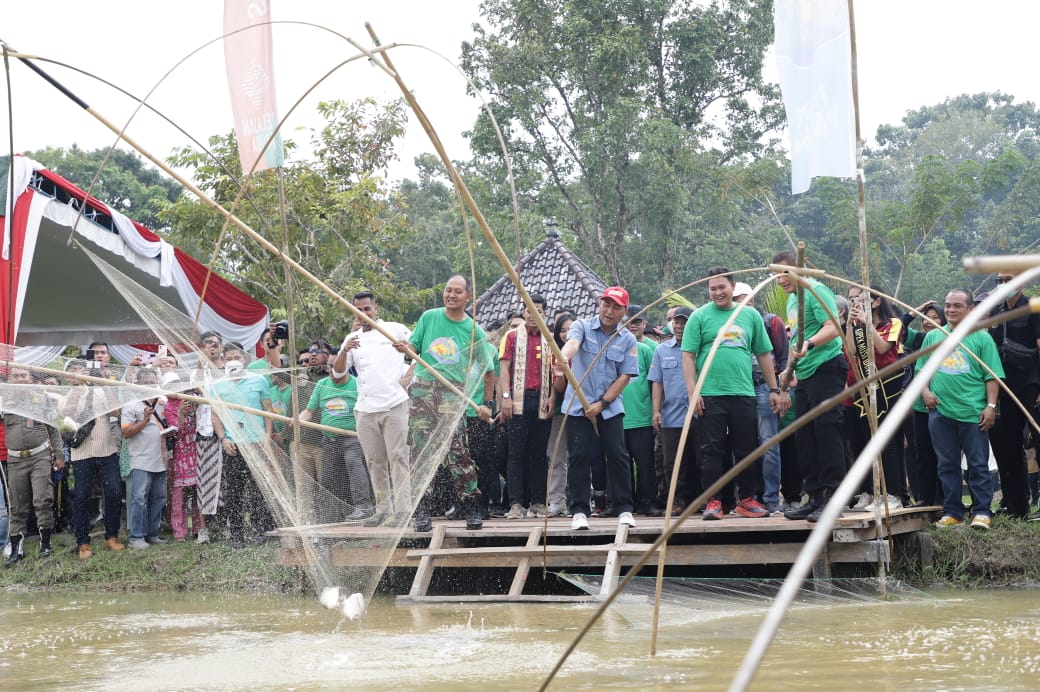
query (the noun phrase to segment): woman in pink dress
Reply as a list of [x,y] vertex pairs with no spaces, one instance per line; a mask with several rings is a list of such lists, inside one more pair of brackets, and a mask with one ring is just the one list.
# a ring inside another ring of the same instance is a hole
[[192,531],[196,534],[205,528],[204,521],[200,512],[197,491],[196,413],[198,405],[194,402],[174,398],[170,398],[165,408],[165,418],[167,425],[177,427],[173,451],[172,472],[171,523],[175,540],[182,541],[187,539],[186,503],[190,503],[192,516]]

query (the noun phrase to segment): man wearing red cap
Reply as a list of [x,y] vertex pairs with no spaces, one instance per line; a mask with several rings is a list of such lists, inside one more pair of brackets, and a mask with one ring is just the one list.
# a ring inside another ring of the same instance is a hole
[[631,460],[625,446],[623,425],[624,409],[621,394],[630,378],[638,375],[636,341],[630,332],[619,326],[629,304],[629,296],[624,288],[615,286],[604,289],[596,318],[574,320],[561,354],[567,359],[590,405],[585,411],[569,383],[564,398],[563,411],[568,417],[566,425],[569,458],[568,482],[571,498],[572,530],[588,529],[587,517],[590,511],[590,495],[592,487],[605,488],[613,509],[618,512],[619,524],[635,526],[633,515]]

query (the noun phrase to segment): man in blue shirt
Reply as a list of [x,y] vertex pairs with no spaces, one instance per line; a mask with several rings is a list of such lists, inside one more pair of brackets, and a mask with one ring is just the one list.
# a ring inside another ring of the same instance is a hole
[[572,530],[588,529],[587,517],[590,511],[590,494],[593,486],[605,487],[609,500],[619,516],[619,523],[634,527],[631,459],[625,447],[623,424],[624,409],[621,394],[631,377],[638,375],[636,338],[620,325],[629,303],[628,293],[623,287],[609,287],[602,293],[597,317],[573,321],[561,354],[570,361],[573,373],[590,405],[586,411],[569,383],[564,397],[563,411],[568,417],[566,424],[569,463],[568,482],[571,498]]

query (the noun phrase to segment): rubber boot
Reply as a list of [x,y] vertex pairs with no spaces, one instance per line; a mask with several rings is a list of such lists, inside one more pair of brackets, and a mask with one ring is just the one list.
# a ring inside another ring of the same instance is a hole
[[414,531],[423,533],[432,531],[432,524],[430,512],[426,498],[425,497],[419,501],[415,510],[414,517]]
[[482,530],[483,524],[479,501],[476,497],[464,499],[466,528],[468,530]]
[[23,534],[12,534],[9,538],[11,549],[10,555],[6,562],[6,567],[12,567],[24,558]]
[[41,558],[48,557],[52,551],[51,542],[52,530],[44,528],[40,530],[40,540],[39,557]]

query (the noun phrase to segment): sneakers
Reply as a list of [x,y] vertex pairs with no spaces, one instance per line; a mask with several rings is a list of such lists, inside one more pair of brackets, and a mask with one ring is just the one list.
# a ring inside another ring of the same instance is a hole
[[[887,510],[890,512],[903,508],[902,501],[897,497],[888,494],[886,497]],[[872,501],[862,509],[865,511],[871,512],[875,511],[875,503]],[[883,512],[885,505],[882,505]]]
[[198,544],[202,544],[209,543],[210,539],[208,528],[201,528],[198,533],[195,542]]
[[636,524],[635,520],[631,512],[622,512],[619,514],[618,525],[625,525],[634,528]]
[[787,511],[784,512],[784,517],[789,520],[805,520],[822,505],[817,498],[810,497],[808,501],[803,504],[792,503]]
[[963,525],[963,521],[951,515],[945,515],[934,524],[934,525],[939,528],[955,527]]
[[722,508],[721,501],[716,499],[711,499],[702,514],[702,520],[720,520],[722,517]]
[[93,557],[93,553],[90,544],[81,544],[78,548],[78,557],[80,561],[84,561]]
[[518,503],[513,503],[511,506],[509,511],[505,514],[505,518],[511,520],[524,518],[526,513],[522,505]]
[[115,551],[120,551],[125,550],[126,546],[120,542],[117,537],[105,538],[105,544],[110,550]]
[[147,543],[155,545],[168,543],[168,540],[160,537],[158,535],[152,536],[146,538]]
[[991,517],[987,515],[975,515],[972,520],[970,525],[972,529],[989,530],[991,527]]
[[137,550],[150,548],[149,542],[144,539],[135,539],[131,538],[128,545],[130,549]]
[[751,496],[740,500],[734,510],[738,516],[749,518],[762,518],[767,517],[772,513]]
[[572,530],[589,530],[589,525],[585,513],[575,512],[572,518],[572,524],[571,526]]
[[563,517],[567,516],[567,508],[565,503],[559,502],[551,502],[548,507],[549,517]]
[[[872,503],[872,496],[868,493],[860,493],[855,497],[855,501],[851,508],[851,509],[859,511],[873,511]],[[868,505],[871,509],[868,510]]]
[[549,511],[545,504],[541,503],[532,503],[526,515],[529,518],[544,518],[549,516]]

